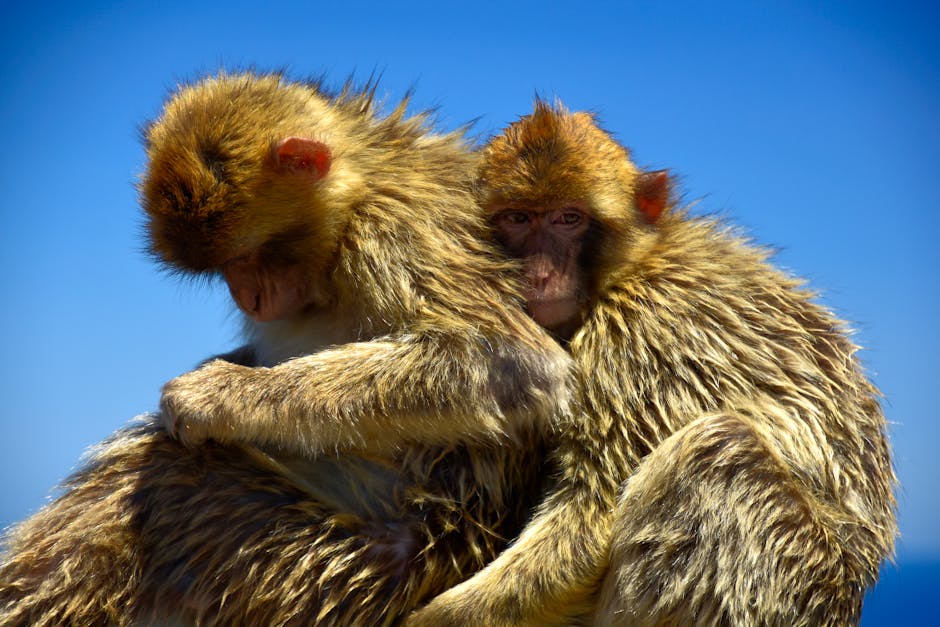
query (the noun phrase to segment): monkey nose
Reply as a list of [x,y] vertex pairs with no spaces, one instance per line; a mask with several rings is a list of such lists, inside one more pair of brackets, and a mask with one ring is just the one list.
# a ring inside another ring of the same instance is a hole
[[536,292],[541,293],[547,286],[550,282],[551,277],[549,272],[543,272],[545,273],[535,274],[529,277],[529,284],[533,287]]
[[555,268],[551,260],[544,256],[540,255],[530,259],[527,264],[527,278],[530,285],[537,287],[544,287],[547,283],[551,281],[555,273]]

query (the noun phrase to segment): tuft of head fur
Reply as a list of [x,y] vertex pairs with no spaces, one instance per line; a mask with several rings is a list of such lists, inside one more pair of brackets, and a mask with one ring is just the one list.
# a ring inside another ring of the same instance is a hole
[[[141,202],[148,220],[147,229],[152,253],[162,262],[189,272],[213,272],[235,256],[276,236],[318,247],[306,255],[318,259],[328,258],[340,239],[350,208],[371,191],[370,175],[377,170],[406,168],[407,164],[394,165],[395,157],[408,161],[407,150],[419,143],[445,151],[443,156],[455,163],[472,163],[463,140],[456,135],[429,136],[426,113],[406,117],[407,98],[383,118],[376,112],[374,83],[357,88],[350,81],[338,93],[327,92],[321,82],[295,83],[278,74],[220,74],[180,88],[166,105],[163,113],[144,133],[149,166],[139,185]],[[301,191],[275,171],[275,146],[282,139],[295,136],[316,139],[330,147],[332,162],[328,176]],[[454,168],[451,179],[461,176],[460,168]]]
[[619,231],[624,227],[624,207],[632,206],[634,183],[639,172],[630,159],[629,152],[598,126],[594,115],[584,112],[571,113],[559,101],[553,105],[537,98],[533,113],[520,118],[486,146],[478,175],[483,191],[482,203],[486,208],[502,201],[526,205],[542,205],[563,200],[586,200],[595,212],[595,218]]
[[223,74],[180,90],[166,106],[162,117],[150,125],[144,136],[149,167],[140,185],[141,203],[149,219],[148,228],[152,253],[167,264],[198,272],[214,270],[236,255],[240,246],[250,246],[246,214],[250,213],[256,195],[264,185],[264,166],[270,162],[272,146],[279,139],[278,128],[287,129],[290,120],[295,122],[291,130],[296,131],[307,125],[307,109],[316,107],[318,101],[299,87],[284,84],[279,76],[229,75]]

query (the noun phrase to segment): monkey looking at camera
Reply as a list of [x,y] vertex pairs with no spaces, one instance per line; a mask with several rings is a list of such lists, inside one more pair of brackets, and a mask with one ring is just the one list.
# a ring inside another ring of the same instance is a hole
[[863,374],[843,323],[813,301],[814,295],[768,264],[766,253],[749,245],[720,223],[690,216],[669,206],[669,178],[664,172],[638,172],[625,149],[599,128],[591,116],[538,102],[533,113],[513,124],[487,146],[479,172],[484,206],[507,253],[522,260],[529,280],[528,307],[534,317],[566,341],[580,372],[584,408],[558,427],[559,443],[554,455],[561,479],[516,542],[480,573],[438,597],[408,620],[408,625],[533,625],[566,623],[578,618],[606,625],[845,625],[859,622],[864,591],[875,582],[881,562],[891,553],[896,533],[892,472],[885,422],[875,389]]
[[472,193],[475,158],[459,134],[433,135],[424,116],[406,117],[404,102],[383,118],[376,113],[371,91],[344,90],[332,96],[316,85],[289,82],[276,75],[241,74],[215,77],[179,90],[147,133],[148,168],[140,189],[153,251],[174,270],[223,275],[246,318],[250,345],[229,357],[234,361],[215,360],[169,383],[164,390],[162,419],[186,447],[151,420],[116,433],[66,483],[62,495],[9,533],[0,563],[0,624],[13,625],[181,623],[289,625],[388,625],[475,571],[501,551],[538,498],[546,421],[565,412],[570,388],[571,358],[524,312],[514,265],[496,250]]

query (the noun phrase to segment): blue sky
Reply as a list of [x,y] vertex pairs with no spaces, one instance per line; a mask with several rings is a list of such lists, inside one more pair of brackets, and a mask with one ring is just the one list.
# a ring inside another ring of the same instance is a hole
[[810,280],[825,302],[857,328],[862,360],[883,392],[901,483],[899,564],[940,562],[940,466],[936,371],[940,255],[935,241],[940,225],[940,51],[937,41],[940,13],[933,2],[613,3],[489,2],[165,3],[91,2],[0,9],[0,264],[5,306],[0,309],[0,337],[7,359],[0,385],[0,527],[34,512],[87,449],[135,415],[155,408],[161,383],[237,343],[237,327],[223,287],[181,282],[160,273],[143,253],[134,181],[143,167],[137,128],[156,113],[173,85],[222,67],[286,68],[297,77],[325,73],[337,84],[350,74],[382,73],[380,92],[393,101],[414,86],[417,106],[440,106],[441,127],[452,128],[473,119],[484,137],[528,111],[535,93],[559,97],[572,109],[593,109],[642,165],[674,170],[685,196],[702,211],[723,213],[762,243],[780,248],[777,263]]

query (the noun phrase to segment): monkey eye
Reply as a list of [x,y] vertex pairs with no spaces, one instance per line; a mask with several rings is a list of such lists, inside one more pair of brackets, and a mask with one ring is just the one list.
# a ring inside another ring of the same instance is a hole
[[568,208],[559,212],[559,213],[551,222],[555,224],[567,226],[573,226],[579,224],[582,220],[584,216],[583,212],[581,210],[574,208]]
[[498,213],[496,219],[500,222],[515,225],[521,225],[530,222],[530,217],[528,213],[524,211],[514,210],[505,210]]

